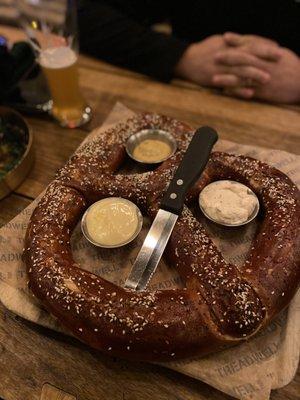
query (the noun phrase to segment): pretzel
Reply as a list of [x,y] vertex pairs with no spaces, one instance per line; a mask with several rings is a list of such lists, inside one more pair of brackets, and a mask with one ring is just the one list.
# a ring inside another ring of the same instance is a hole
[[[142,114],[108,130],[80,148],[60,171],[39,202],[31,217],[26,236],[24,254],[29,280],[29,286],[35,296],[40,299],[45,308],[78,338],[94,348],[115,356],[148,361],[163,361],[206,354],[238,343],[249,338],[265,326],[283,309],[287,306],[298,288],[300,279],[299,247],[300,241],[300,204],[299,191],[289,178],[276,169],[249,157],[239,156],[217,152],[213,153],[201,178],[188,194],[187,204],[194,201],[204,186],[215,180],[232,179],[248,185],[259,197],[264,213],[263,221],[246,261],[241,268],[225,261],[220,252],[213,243],[202,224],[194,217],[187,205],[178,219],[166,250],[167,261],[178,271],[185,285],[182,289],[135,292],[116,285],[100,277],[81,269],[73,260],[70,244],[72,231],[88,206],[95,201],[110,196],[124,197],[136,203],[142,211],[153,219],[159,207],[159,202],[175,171],[192,136],[192,128],[171,118],[150,114]],[[125,157],[124,143],[131,134],[145,128],[159,128],[171,132],[177,141],[178,149],[176,154],[153,171],[140,174],[124,175],[117,172]]]

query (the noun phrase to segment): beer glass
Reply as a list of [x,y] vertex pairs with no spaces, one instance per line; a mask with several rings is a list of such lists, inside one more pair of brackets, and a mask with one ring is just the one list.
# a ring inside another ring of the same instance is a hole
[[78,127],[89,121],[91,117],[91,109],[86,103],[80,91],[78,75],[78,52],[76,10],[76,5],[75,0],[16,0],[17,9],[20,23],[27,35],[36,53],[37,59],[46,77],[49,87],[52,99],[51,113],[58,122],[63,126],[71,128]]

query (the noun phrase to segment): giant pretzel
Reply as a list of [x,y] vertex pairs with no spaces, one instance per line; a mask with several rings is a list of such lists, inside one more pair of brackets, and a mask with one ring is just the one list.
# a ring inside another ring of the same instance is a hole
[[[185,208],[175,227],[166,251],[167,260],[179,273],[185,284],[185,289],[135,292],[118,286],[80,268],[73,260],[70,245],[70,235],[86,208],[95,201],[108,196],[119,196],[132,200],[147,214],[154,218],[161,198],[189,142],[192,132],[191,128],[173,119],[150,114],[143,114],[105,132],[79,149],[59,173],[56,180],[50,185],[34,211],[27,231],[24,255],[27,266],[30,288],[48,310],[67,328],[80,339],[93,347],[109,354],[130,358],[160,361],[205,354],[247,339],[268,323],[275,315],[287,305],[297,290],[300,279],[299,250],[299,230],[300,210],[299,191],[286,175],[271,167],[252,158],[216,152],[211,155],[210,160],[201,178],[189,194],[189,201],[195,199],[206,184],[218,179],[233,179],[249,186],[258,195],[264,210],[264,219],[244,266],[240,267],[227,263],[202,226],[193,216],[189,208]],[[172,132],[178,143],[178,152],[154,171],[141,174],[123,175],[117,172],[125,156],[124,143],[131,134],[147,127],[161,128]]]

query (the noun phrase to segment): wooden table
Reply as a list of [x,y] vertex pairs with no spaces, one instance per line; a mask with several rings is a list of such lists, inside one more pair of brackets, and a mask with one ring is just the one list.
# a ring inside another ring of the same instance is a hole
[[[220,137],[241,143],[258,145],[285,150],[300,154],[300,108],[292,106],[282,106],[237,100],[191,84],[176,81],[169,85],[159,83],[134,73],[122,70],[82,56],[80,60],[80,79],[82,89],[94,111],[94,117],[90,124],[80,129],[69,130],[61,128],[49,118],[25,117],[35,135],[36,159],[34,167],[25,182],[12,194],[0,202],[0,225],[4,224],[27,206],[45,187],[54,177],[55,171],[65,162],[91,129],[101,124],[115,103],[119,101],[136,110],[145,110],[163,113],[190,123],[195,126],[203,124],[210,124],[218,130]],[[34,325],[10,313],[0,304],[0,396],[5,400],[99,400],[103,399],[112,400],[228,400],[233,399],[201,382],[161,367],[140,363],[132,363],[107,357],[92,350],[75,340]],[[295,378],[287,387],[273,392],[271,396],[271,400],[300,400],[300,369]],[[12,35],[12,31],[0,27],[0,33]],[[60,388],[63,392],[52,387]]]

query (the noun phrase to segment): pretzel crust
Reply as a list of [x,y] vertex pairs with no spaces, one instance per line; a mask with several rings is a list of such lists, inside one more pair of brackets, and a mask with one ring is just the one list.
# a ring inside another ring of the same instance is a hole
[[[166,250],[167,261],[177,269],[185,285],[182,289],[135,292],[116,285],[79,267],[73,260],[70,244],[70,235],[85,210],[94,201],[111,196],[121,196],[134,202],[153,219],[159,207],[159,202],[191,138],[192,130],[189,126],[171,118],[150,114],[141,114],[105,132],[81,147],[59,172],[56,179],[48,188],[33,213],[26,233],[24,254],[29,280],[29,287],[46,308],[51,313],[78,338],[89,345],[111,355],[140,360],[163,361],[206,354],[233,345],[249,338],[262,328],[289,304],[299,285],[300,279],[300,192],[285,174],[253,158],[213,152],[201,178],[189,193],[188,202],[194,201],[203,187],[214,180],[233,179],[249,186],[259,197],[264,213],[264,219],[245,263],[241,268],[227,263],[202,226],[186,205],[175,227]],[[115,173],[125,158],[124,144],[131,134],[145,128],[156,128],[169,130],[178,142],[178,152],[154,171],[141,174],[123,175]]]

